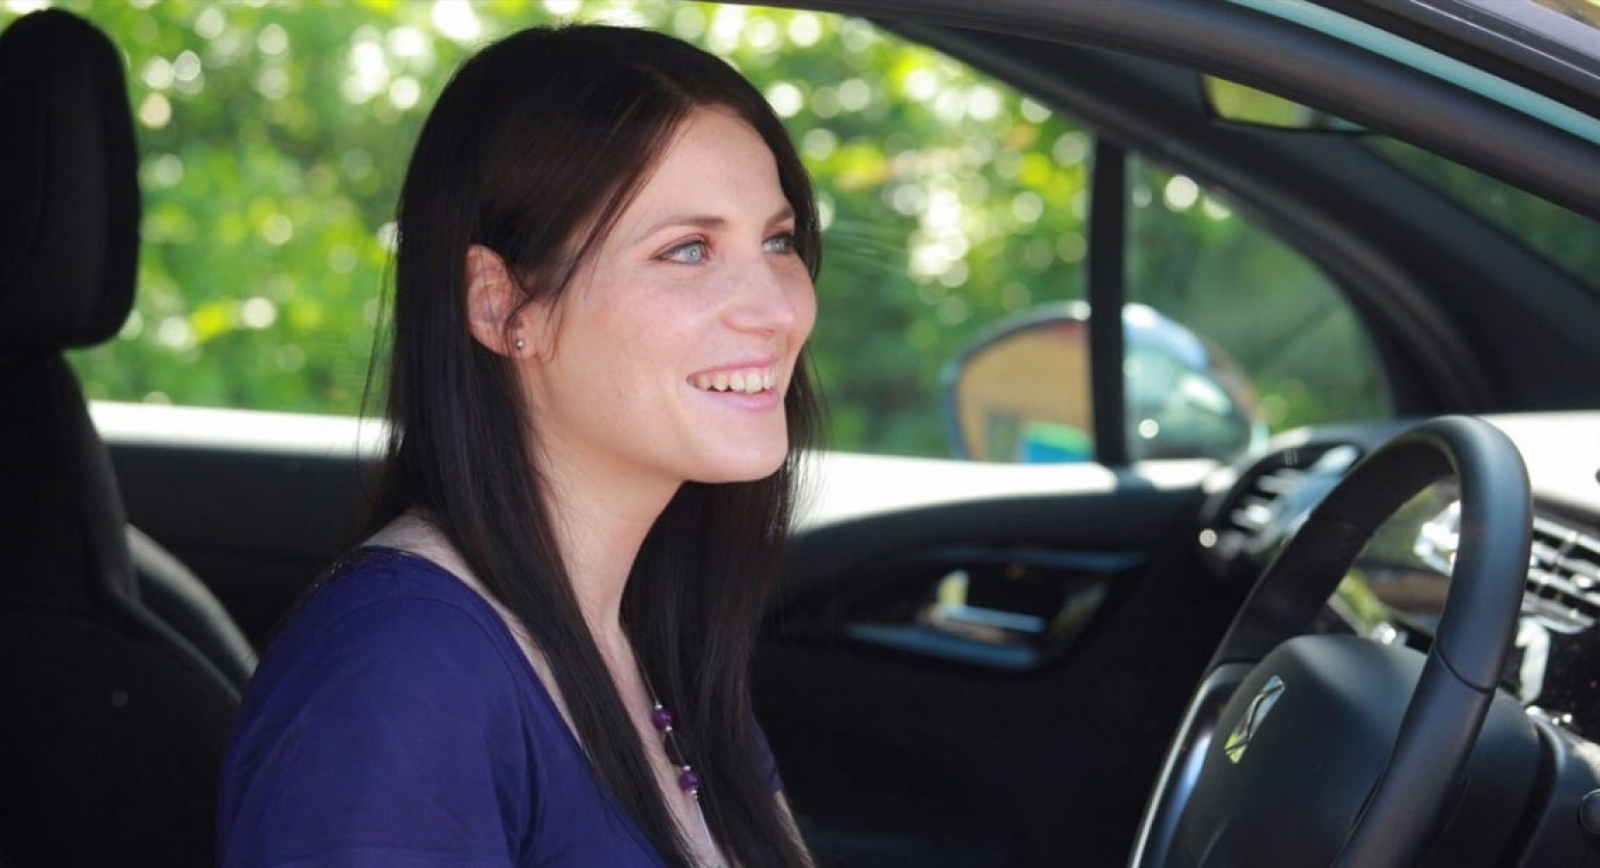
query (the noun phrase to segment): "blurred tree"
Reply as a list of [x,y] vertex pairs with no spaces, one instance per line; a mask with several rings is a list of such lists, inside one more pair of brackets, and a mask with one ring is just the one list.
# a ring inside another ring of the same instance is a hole
[[[693,41],[728,59],[753,80],[787,123],[818,183],[826,231],[825,266],[818,287],[821,316],[812,351],[829,402],[831,447],[928,456],[946,453],[939,394],[940,367],[987,324],[1038,302],[1081,297],[1090,135],[1061,116],[943,56],[856,20],[804,12],[669,2],[374,0],[344,3],[189,0],[61,1],[109,32],[126,53],[142,158],[140,175],[146,202],[138,305],[117,340],[75,358],[91,398],[350,414],[362,411],[375,330],[383,316],[395,197],[411,143],[434,96],[471,48],[520,27],[571,19],[651,26]],[[1232,349],[1254,326],[1215,312],[1240,309],[1215,300],[1248,285],[1287,305],[1287,331],[1343,303],[1326,287],[1299,302],[1283,272],[1309,268],[1279,246],[1242,231],[1243,222],[1212,196],[1180,206],[1147,191],[1141,208],[1162,217],[1140,223],[1130,261],[1139,296]],[[1240,357],[1249,374],[1261,362],[1279,427],[1382,406],[1381,385],[1370,370],[1338,383],[1291,358],[1297,348],[1284,345],[1270,358]],[[2,24],[28,0],[10,0]],[[1172,181],[1153,169],[1144,186]]]
[[1260,397],[1260,411],[1273,431],[1311,421],[1384,415],[1387,410],[1387,386],[1376,363],[1377,355],[1355,315],[1326,275],[1308,260],[1233,211],[1226,203],[1203,191],[1190,179],[1137,158],[1132,161],[1128,272],[1129,298],[1159,309],[1222,349],[1250,378]]

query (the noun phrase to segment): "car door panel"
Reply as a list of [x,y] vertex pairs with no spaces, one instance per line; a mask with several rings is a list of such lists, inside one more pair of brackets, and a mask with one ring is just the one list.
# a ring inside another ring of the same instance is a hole
[[[1214,580],[1196,561],[1190,528],[1200,489],[1140,485],[1128,476],[1113,490],[979,500],[895,511],[805,530],[795,541],[755,667],[757,705],[793,800],[818,851],[838,865],[1121,865],[1166,744],[1202,664],[1245,590]],[[957,604],[1002,614],[978,623],[938,623]],[[966,599],[953,605],[949,588],[964,573]],[[1041,634],[1015,628],[1038,626],[1006,615],[1045,620]],[[971,646],[986,641],[1000,654],[970,653]]]

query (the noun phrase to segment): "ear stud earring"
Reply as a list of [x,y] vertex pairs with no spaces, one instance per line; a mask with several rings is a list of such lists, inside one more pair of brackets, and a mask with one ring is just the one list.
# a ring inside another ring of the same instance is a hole
[[515,339],[514,344],[515,349],[520,351],[526,348],[526,342],[523,338],[519,337]]

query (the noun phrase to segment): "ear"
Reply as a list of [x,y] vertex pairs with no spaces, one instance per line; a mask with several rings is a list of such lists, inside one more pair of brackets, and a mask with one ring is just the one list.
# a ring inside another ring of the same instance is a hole
[[504,356],[518,357],[532,353],[534,335],[524,332],[520,316],[511,320],[521,301],[522,292],[499,254],[482,245],[474,244],[469,247],[465,260],[466,306],[468,326],[474,338],[487,349]]

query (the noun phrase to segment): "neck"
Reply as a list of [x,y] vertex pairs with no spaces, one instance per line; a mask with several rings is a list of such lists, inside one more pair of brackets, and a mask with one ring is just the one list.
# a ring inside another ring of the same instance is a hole
[[577,473],[571,468],[549,467],[544,474],[553,529],[565,568],[589,630],[605,654],[626,645],[620,618],[621,601],[644,538],[676,492],[678,484],[660,480],[643,480],[619,473]]

